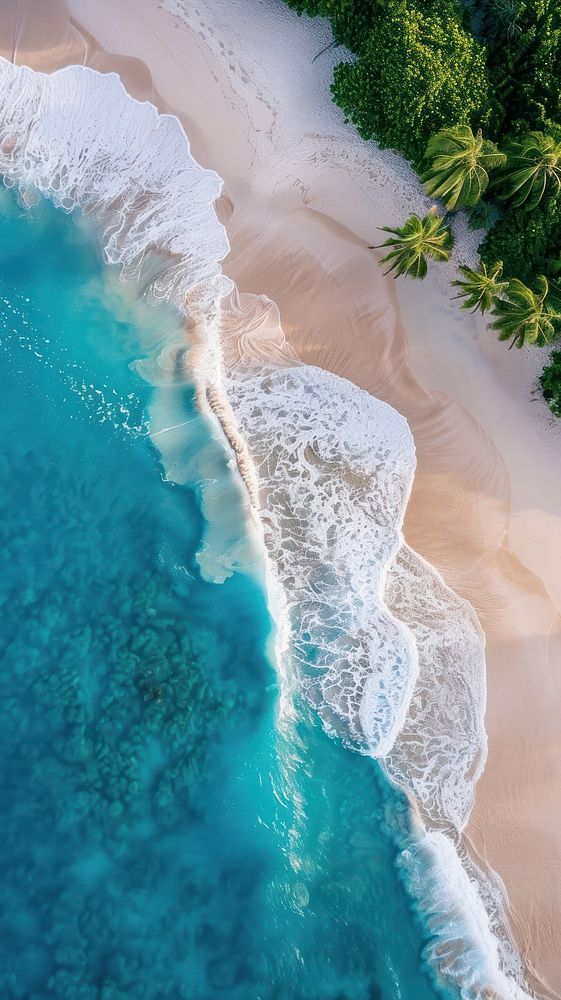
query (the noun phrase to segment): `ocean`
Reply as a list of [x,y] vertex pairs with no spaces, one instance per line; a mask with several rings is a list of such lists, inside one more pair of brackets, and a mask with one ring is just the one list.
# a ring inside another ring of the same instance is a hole
[[[157,391],[133,363],[181,335],[181,318],[168,306],[151,307],[102,262],[92,227],[77,214],[67,216],[44,201],[25,211],[8,191],[1,198],[0,269],[2,488],[0,780],[2,814],[0,991],[5,998],[94,1000],[231,997],[336,1000],[418,1000],[455,995],[435,988],[422,954],[430,936],[410,904],[396,861],[408,824],[406,803],[372,760],[327,737],[310,706],[294,693],[292,712],[279,711],[280,681],[270,655],[271,621],[259,573],[235,571],[220,584],[203,578],[198,555],[205,544],[204,489],[200,474],[180,485],[167,476],[149,430]],[[223,448],[197,416],[191,384],[179,388],[184,422],[199,425],[194,451]],[[229,466],[222,455],[223,494],[228,497]],[[243,542],[244,520],[236,525]]]

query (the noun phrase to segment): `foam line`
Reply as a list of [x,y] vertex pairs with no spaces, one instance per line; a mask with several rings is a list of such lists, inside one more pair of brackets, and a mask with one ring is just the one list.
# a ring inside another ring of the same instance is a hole
[[291,634],[290,653],[302,687],[318,711],[328,731],[379,757],[389,752],[404,722],[418,672],[417,651],[411,632],[392,615],[383,601],[387,572],[402,542],[400,531],[415,464],[414,446],[406,421],[390,407],[334,375],[309,365],[265,372],[250,366],[225,376],[226,391],[257,468],[261,489],[267,548],[284,589]]
[[451,981],[459,987],[462,1000],[527,1000],[529,995],[516,981],[515,976],[519,971],[512,944],[490,932],[489,915],[483,904],[478,883],[458,861],[458,854],[450,838],[437,831],[424,833],[420,831],[416,843],[403,850],[398,860],[406,885],[415,899],[419,913],[430,928],[432,936],[423,956],[431,968],[445,970],[444,981]]

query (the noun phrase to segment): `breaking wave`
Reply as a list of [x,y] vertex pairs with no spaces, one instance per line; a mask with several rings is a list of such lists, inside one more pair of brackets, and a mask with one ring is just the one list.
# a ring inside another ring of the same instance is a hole
[[[462,998],[521,997],[520,967],[505,925],[500,893],[494,893],[482,874],[462,866],[455,844],[468,817],[486,753],[484,641],[473,609],[449,590],[434,569],[405,545],[400,531],[415,469],[414,445],[405,420],[391,408],[341,378],[297,361],[285,346],[276,306],[260,296],[240,297],[219,267],[228,250],[227,236],[212,207],[223,185],[217,174],[196,164],[179,121],[129,97],[117,76],[74,66],[48,76],[0,60],[0,170],[9,186],[18,185],[24,202],[38,190],[66,212],[78,208],[96,220],[107,262],[120,266],[123,278],[138,281],[152,300],[171,300],[185,315],[189,352],[184,345],[167,345],[156,367],[142,373],[159,385],[196,373],[200,409],[210,419],[218,418],[247,489],[244,495],[250,519],[258,506],[279,615],[279,667],[306,692],[327,729],[360,751],[380,758],[389,776],[409,794],[429,831],[401,852],[402,875],[434,935],[430,958],[444,979],[459,986]],[[153,434],[168,471],[178,461],[182,439],[167,419],[174,407],[173,399]],[[223,577],[236,568],[237,552],[220,571]]]
[[256,467],[261,489],[267,549],[282,585],[290,627],[290,656],[301,685],[328,729],[362,750],[366,745],[375,756],[383,756],[391,749],[404,721],[418,672],[417,651],[411,633],[390,612],[384,602],[385,578],[401,544],[400,529],[414,469],[414,445],[405,420],[384,404],[333,375],[313,366],[299,366],[266,372],[237,369],[225,379],[226,391]]

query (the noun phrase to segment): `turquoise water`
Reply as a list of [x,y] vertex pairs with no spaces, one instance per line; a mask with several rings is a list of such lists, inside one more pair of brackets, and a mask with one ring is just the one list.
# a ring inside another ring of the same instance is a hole
[[[263,593],[255,580],[238,573],[219,586],[202,580],[195,557],[204,532],[196,483],[179,486],[166,479],[147,431],[153,390],[129,364],[180,331],[174,314],[136,302],[101,263],[89,228],[43,204],[25,215],[9,193],[0,198],[0,427],[2,444],[0,632],[1,663],[0,742],[2,833],[0,840],[0,996],[7,998],[94,1000],[258,998],[265,1000],[434,1000],[438,995],[421,958],[426,939],[396,874],[394,827],[407,824],[404,804],[371,762],[329,740],[303,705],[294,721],[279,718],[278,681],[265,653],[271,628]],[[188,385],[181,400],[186,421],[196,416]]]

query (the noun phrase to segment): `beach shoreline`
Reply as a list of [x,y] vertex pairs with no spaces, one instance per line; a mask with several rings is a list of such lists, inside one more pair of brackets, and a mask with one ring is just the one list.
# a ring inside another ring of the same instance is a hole
[[[135,6],[100,3],[91,11],[79,0],[68,4],[77,24],[37,60],[23,33],[11,55],[42,70],[67,62],[82,62],[102,71],[116,69],[132,95],[178,114],[187,129],[196,158],[226,179],[221,209],[227,218],[231,250],[225,269],[242,291],[263,292],[279,306],[287,342],[302,360],[345,377],[388,402],[407,417],[414,434],[419,464],[405,525],[406,540],[441,571],[447,583],[475,606],[487,636],[489,761],[479,784],[466,836],[476,856],[499,872],[506,886],[513,928],[527,969],[544,996],[559,997],[561,974],[556,947],[561,921],[558,863],[561,847],[551,804],[560,771],[556,721],[561,694],[554,670],[561,662],[561,638],[557,608],[553,603],[559,537],[553,472],[544,466],[544,453],[550,453],[556,430],[537,434],[545,449],[531,451],[532,474],[517,468],[536,425],[502,457],[496,449],[502,393],[493,413],[489,395],[508,384],[509,414],[528,410],[513,394],[528,380],[519,363],[513,376],[504,348],[480,343],[484,336],[445,307],[444,295],[427,282],[427,291],[394,286],[382,276],[366,246],[376,225],[393,221],[387,215],[395,190],[378,200],[357,183],[356,162],[342,166],[344,143],[326,149],[325,123],[312,121],[309,142],[299,154],[296,128],[288,145],[288,162],[274,165],[279,113],[266,93],[255,94],[255,80],[248,69],[235,89],[215,50],[220,44],[200,26],[186,46],[188,28],[149,0]],[[403,199],[422,204],[418,188],[405,169],[396,186],[400,213]],[[505,544],[510,532],[519,547],[532,548],[529,570]],[[484,430],[479,423],[476,376],[486,377]],[[125,43],[117,34],[118,19],[126,15],[131,30]],[[490,383],[486,367],[489,353],[501,377]],[[198,94],[184,86],[203,74],[205,86]],[[285,15],[304,38],[308,25]],[[514,533],[508,512],[512,501],[517,502]],[[467,334],[477,345],[468,352],[461,337]],[[445,346],[450,327],[455,330],[450,349]],[[387,175],[391,180],[392,158],[386,155]],[[234,76],[243,61],[238,53]],[[515,429],[522,434],[523,415]]]

